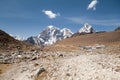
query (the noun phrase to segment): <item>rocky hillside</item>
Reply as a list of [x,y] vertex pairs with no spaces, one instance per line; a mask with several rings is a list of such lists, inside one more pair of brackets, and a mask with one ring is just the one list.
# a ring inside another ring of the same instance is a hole
[[18,48],[21,50],[25,50],[25,51],[29,50],[33,48],[34,48],[36,47],[32,45],[32,44],[21,41],[19,41],[15,39],[5,32],[1,30],[0,31],[0,50],[1,52],[5,52],[9,51],[7,52],[12,51],[18,50]]

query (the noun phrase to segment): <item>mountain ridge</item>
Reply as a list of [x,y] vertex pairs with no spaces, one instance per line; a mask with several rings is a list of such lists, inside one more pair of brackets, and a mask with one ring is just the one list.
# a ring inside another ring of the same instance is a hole
[[[48,27],[41,32],[38,36],[30,37],[25,41],[28,42],[29,42],[33,44],[42,45],[52,45],[56,43],[56,42],[70,37],[74,35],[74,34],[70,29],[66,28],[60,29],[54,26],[50,25]],[[93,27],[87,23],[85,23],[79,30],[77,33],[80,34],[84,34],[93,33],[97,32],[93,29]]]
[[95,33],[96,32],[90,24],[86,23],[79,29],[78,33],[82,34],[83,33]]
[[31,43],[34,43],[38,45],[51,45],[57,42],[57,41],[71,37],[73,33],[71,30],[66,28],[60,29],[54,26],[51,25],[49,26],[45,29],[37,36],[31,37],[32,40],[31,41],[29,37],[26,41],[27,42],[34,41]]

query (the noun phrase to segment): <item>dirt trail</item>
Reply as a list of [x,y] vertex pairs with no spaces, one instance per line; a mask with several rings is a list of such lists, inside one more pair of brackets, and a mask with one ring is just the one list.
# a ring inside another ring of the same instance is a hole
[[28,62],[23,62],[18,64],[14,64],[11,69],[10,69],[0,77],[0,80],[36,80],[34,79],[39,80],[120,80],[120,54],[94,54],[89,53],[85,54],[73,55],[72,56],[66,57],[57,58],[57,59],[51,57],[37,60]]
[[96,54],[98,55],[82,55],[75,57],[68,58],[56,61],[55,63],[51,65],[52,69],[48,69],[48,75],[42,80],[120,80],[120,58],[114,55]]

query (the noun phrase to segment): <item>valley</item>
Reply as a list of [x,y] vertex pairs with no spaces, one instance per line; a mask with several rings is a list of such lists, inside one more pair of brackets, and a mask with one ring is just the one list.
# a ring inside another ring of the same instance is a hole
[[[56,43],[55,43],[51,45],[44,45],[40,44],[40,45],[29,43],[23,41],[19,41],[10,36],[6,32],[2,31],[1,32],[1,43],[3,44],[0,49],[1,50],[0,55],[0,80],[119,80],[120,78],[120,34],[120,30],[117,30],[109,32],[96,33],[94,29],[92,29],[92,27],[87,24],[85,24],[85,26],[81,29],[79,29],[83,32],[73,34],[71,37],[61,38],[63,40],[56,40]],[[56,38],[55,31],[53,27],[49,27],[53,29],[48,29],[47,32],[53,33],[46,37],[47,38],[49,43],[49,39],[52,41]],[[48,33],[44,35],[44,39],[45,38]]]
[[120,0],[0,0],[0,80],[120,80]]

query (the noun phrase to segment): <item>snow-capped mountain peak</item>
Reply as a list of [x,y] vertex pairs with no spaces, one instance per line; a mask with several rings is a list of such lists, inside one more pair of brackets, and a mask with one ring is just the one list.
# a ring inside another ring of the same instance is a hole
[[68,37],[70,37],[74,34],[73,33],[70,29],[64,28],[62,29],[61,30],[61,31],[63,38],[64,39]]
[[51,25],[49,26],[41,32],[38,36],[39,37],[47,35],[45,34],[50,35],[51,33],[51,36],[54,32],[55,31],[60,29],[54,26]]
[[46,45],[55,43],[59,38],[60,30],[60,29],[54,26],[50,26],[52,25],[49,26],[38,35],[38,37],[42,43],[42,44]]
[[[56,43],[56,41],[64,39],[72,36],[73,33],[71,32],[72,31],[66,28],[60,29],[54,26],[51,25],[49,26],[44,30],[37,36],[35,37],[37,38],[32,39],[31,37],[32,40],[31,41],[35,41],[31,43],[39,44],[41,43],[43,45],[51,45],[55,43]],[[27,39],[27,42],[30,42],[30,40],[31,39]],[[38,43],[36,43],[36,42],[37,42]]]
[[52,29],[50,28],[55,28],[55,26],[50,25],[46,28]]
[[83,27],[77,32],[80,33],[94,33],[95,31],[92,26],[87,23],[85,23]]

